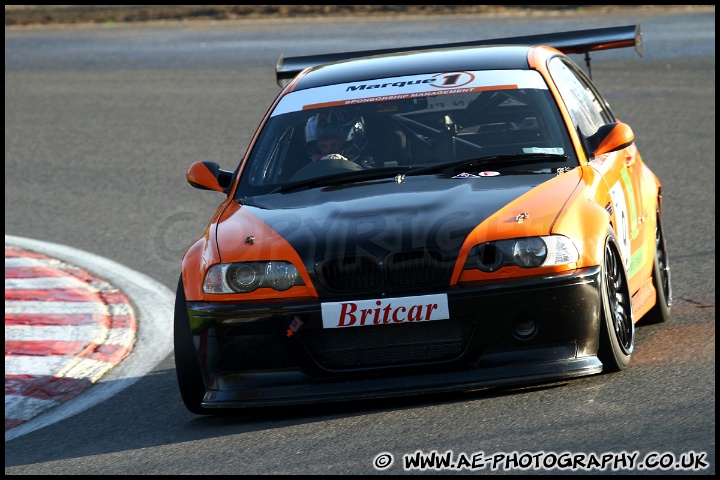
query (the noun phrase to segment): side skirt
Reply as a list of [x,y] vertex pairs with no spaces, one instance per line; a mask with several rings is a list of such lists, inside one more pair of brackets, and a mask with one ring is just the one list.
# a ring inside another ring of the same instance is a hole
[[636,323],[655,305],[656,293],[653,283],[652,277],[649,277],[640,288],[632,297],[632,303],[634,323]]

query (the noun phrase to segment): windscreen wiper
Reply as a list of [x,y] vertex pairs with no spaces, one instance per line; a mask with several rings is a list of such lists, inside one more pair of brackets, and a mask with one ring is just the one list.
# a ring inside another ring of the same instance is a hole
[[289,193],[287,192],[326,186],[339,185],[386,178],[391,179],[396,175],[400,173],[406,173],[410,167],[395,167],[373,168],[365,170],[344,172],[291,182],[281,185],[270,193]]
[[404,174],[407,176],[439,173],[447,171],[456,171],[460,169],[467,169],[478,165],[486,166],[489,164],[498,164],[515,166],[519,164],[543,162],[567,162],[569,159],[568,155],[540,153],[529,153],[525,154],[510,154],[487,156],[433,165],[417,168],[412,168]]

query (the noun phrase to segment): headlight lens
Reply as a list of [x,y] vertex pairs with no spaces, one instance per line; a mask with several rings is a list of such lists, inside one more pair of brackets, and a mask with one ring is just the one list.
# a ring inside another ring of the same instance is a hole
[[513,243],[513,247],[512,251],[513,259],[518,266],[528,268],[535,268],[541,265],[546,259],[548,251],[546,244],[540,237],[529,237],[531,238],[517,240]]
[[465,265],[464,269],[479,269],[485,272],[493,272],[504,266],[515,266],[523,268],[536,268],[567,264],[577,262],[579,258],[578,250],[574,244],[569,238],[559,235],[529,237],[488,242],[476,245],[472,250]]
[[265,287],[280,291],[286,290],[295,285],[300,285],[304,284],[297,269],[292,263],[283,261],[272,261],[268,262],[251,262],[220,264],[214,265],[207,271],[203,285],[203,292],[211,294],[246,293],[252,292],[258,288]]
[[288,289],[299,281],[301,285],[303,283],[295,266],[287,262],[268,262],[265,271],[267,283],[275,290],[283,291]]
[[257,263],[241,263],[239,264],[233,264],[228,267],[226,273],[226,280],[231,289],[238,292],[249,292],[255,290],[259,285],[263,277],[262,265]]

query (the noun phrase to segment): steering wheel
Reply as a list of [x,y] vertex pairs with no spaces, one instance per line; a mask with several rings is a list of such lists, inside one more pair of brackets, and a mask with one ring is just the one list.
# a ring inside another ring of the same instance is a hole
[[354,162],[349,160],[341,154],[330,154],[317,161],[313,162],[302,167],[291,177],[290,181],[298,181],[345,172],[364,170],[361,166]]

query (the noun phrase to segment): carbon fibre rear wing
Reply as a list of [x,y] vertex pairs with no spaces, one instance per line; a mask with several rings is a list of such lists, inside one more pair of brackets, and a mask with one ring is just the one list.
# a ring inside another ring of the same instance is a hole
[[566,54],[585,54],[585,59],[589,67],[589,52],[593,51],[619,48],[634,47],[639,56],[643,57],[642,35],[640,24],[623,26],[581,30],[546,34],[480,40],[455,43],[347,52],[291,57],[280,56],[276,65],[276,78],[278,85],[284,86],[293,78],[305,68],[355,58],[417,50],[429,50],[439,48],[466,47],[490,45],[547,45],[555,48]]

